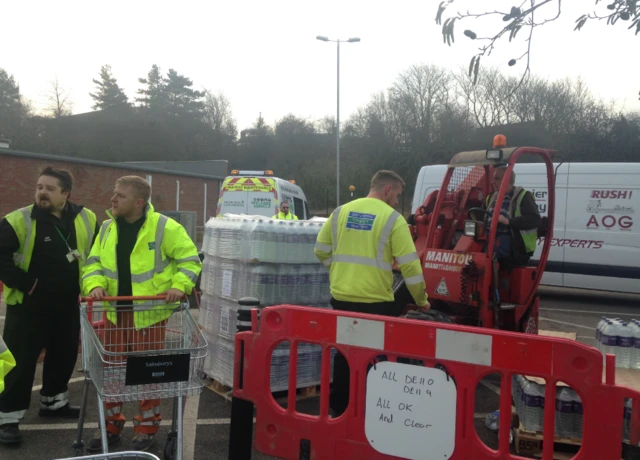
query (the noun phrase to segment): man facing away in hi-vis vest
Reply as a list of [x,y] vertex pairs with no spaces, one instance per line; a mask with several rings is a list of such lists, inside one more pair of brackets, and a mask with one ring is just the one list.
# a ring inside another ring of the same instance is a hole
[[280,209],[280,212],[273,216],[272,217],[273,219],[288,220],[298,220],[298,217],[294,214],[289,212],[290,210],[289,205],[287,202],[283,202]]
[[5,392],[0,395],[0,443],[18,443],[23,439],[18,425],[29,407],[37,362],[42,350],[47,349],[44,360],[39,415],[43,417],[75,418],[79,417],[79,408],[70,406],[68,399],[68,383],[77,362],[80,327],[79,301],[81,268],[87,259],[97,230],[96,216],[92,211],[69,201],[73,185],[73,177],[69,171],[47,167],[38,176],[34,204],[11,212],[0,223],[0,279],[4,284],[4,296],[7,308],[3,339],[15,357],[16,367],[4,379]]
[[[392,266],[395,259],[418,309],[423,310],[429,309],[423,272],[407,222],[401,214],[394,210],[406,184],[394,171],[377,171],[371,181],[370,192],[366,198],[357,199],[335,209],[320,231],[314,251],[319,260],[330,270],[331,305],[336,310],[391,316],[398,316],[402,310],[394,302]],[[335,417],[346,411],[349,401],[349,366],[344,356],[337,351],[334,362],[333,386],[330,396],[330,407]]]
[[[178,302],[195,287],[202,265],[195,245],[181,224],[155,211],[150,202],[151,186],[146,180],[136,176],[126,176],[117,179],[108,220],[103,223],[83,272],[83,292],[98,301],[107,296],[149,296],[166,295],[166,299],[155,304],[148,302],[117,301],[117,307],[107,306],[107,320],[105,324],[104,344],[105,350],[115,353],[128,352],[140,352],[163,349],[165,345],[166,324]],[[139,401],[139,414],[134,419],[134,435],[131,450],[140,451],[148,449],[154,441],[161,421],[160,410],[160,399]],[[108,445],[119,441],[126,419],[122,411],[122,403],[105,403],[105,410]],[[102,447],[100,430],[91,440],[87,448],[92,451],[100,451]]]
[[[508,184],[498,220],[494,257],[498,260],[509,257],[514,265],[524,265],[535,252],[537,241],[537,232],[541,219],[537,205],[532,194],[521,187],[515,187],[516,171],[512,171],[510,183]],[[494,169],[492,185],[495,191],[488,195],[485,202],[486,216],[485,229],[489,230],[492,222],[498,191],[508,167],[502,166]]]

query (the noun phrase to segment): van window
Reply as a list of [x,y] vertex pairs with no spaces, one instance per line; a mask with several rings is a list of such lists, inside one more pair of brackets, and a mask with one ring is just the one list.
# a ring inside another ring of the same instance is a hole
[[299,198],[294,198],[296,197],[293,198],[294,204],[294,210],[295,214],[300,220],[304,220],[304,208],[303,201]]
[[305,217],[306,219],[310,219],[311,217],[311,215],[309,211],[308,204],[305,200],[304,204],[305,212]]

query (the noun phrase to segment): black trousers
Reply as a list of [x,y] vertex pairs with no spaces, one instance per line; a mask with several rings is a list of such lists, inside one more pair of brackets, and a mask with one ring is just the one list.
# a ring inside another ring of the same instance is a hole
[[0,396],[0,425],[4,414],[25,410],[29,408],[37,361],[43,348],[47,349],[43,367],[43,385],[40,394],[44,397],[52,397],[67,392],[67,385],[76,365],[78,354],[80,324],[78,295],[61,295],[46,296],[41,294],[35,298],[26,297],[23,304],[7,305],[7,309],[3,339],[16,360],[16,366],[5,378],[5,390]]
[[[333,367],[333,382],[330,394],[329,405],[336,417],[342,414],[347,408],[349,401],[350,369],[347,360],[338,350],[335,355]],[[402,312],[394,302],[368,303],[344,302],[332,298],[330,302],[334,310],[390,316],[395,317],[399,316]]]

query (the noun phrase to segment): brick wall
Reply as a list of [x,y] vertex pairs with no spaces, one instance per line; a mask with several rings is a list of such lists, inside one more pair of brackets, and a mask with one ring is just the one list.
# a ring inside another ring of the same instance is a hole
[[[0,217],[11,211],[33,203],[38,174],[43,167],[50,166],[70,170],[74,177],[74,186],[71,197],[71,201],[85,206],[94,211],[100,222],[108,217],[103,212],[110,207],[110,201],[116,179],[125,175],[137,175],[146,179],[147,172],[140,170],[129,169],[119,166],[101,166],[70,162],[0,154]],[[176,211],[177,180],[180,181],[180,211],[197,211],[197,226],[204,226],[204,184],[207,183],[207,218],[215,216],[220,184],[218,180],[152,172],[152,204],[157,211]]]

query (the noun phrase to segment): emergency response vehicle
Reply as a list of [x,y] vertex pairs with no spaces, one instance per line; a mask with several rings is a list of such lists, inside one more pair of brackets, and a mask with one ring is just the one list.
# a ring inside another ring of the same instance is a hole
[[308,220],[310,216],[307,199],[301,187],[292,180],[285,180],[274,176],[271,170],[261,171],[233,170],[230,176],[226,177],[221,186],[216,215],[221,216],[227,213],[234,214],[260,215],[268,218],[278,213],[281,202],[288,202],[291,212],[297,216],[299,220]]
[[[621,292],[640,293],[640,284],[636,283],[640,275],[640,217],[634,212],[640,209],[640,163],[565,163],[555,162],[554,166],[555,174],[555,200],[556,208],[550,253],[542,280],[542,284],[564,287],[592,289]],[[534,195],[541,217],[548,214],[548,195],[546,170],[544,164],[518,163],[515,167],[516,185],[523,187]],[[412,214],[422,205],[429,194],[440,189],[449,165],[431,165],[422,167],[418,175],[412,205]],[[533,264],[540,256],[543,239],[539,239],[537,249],[532,259]]]

